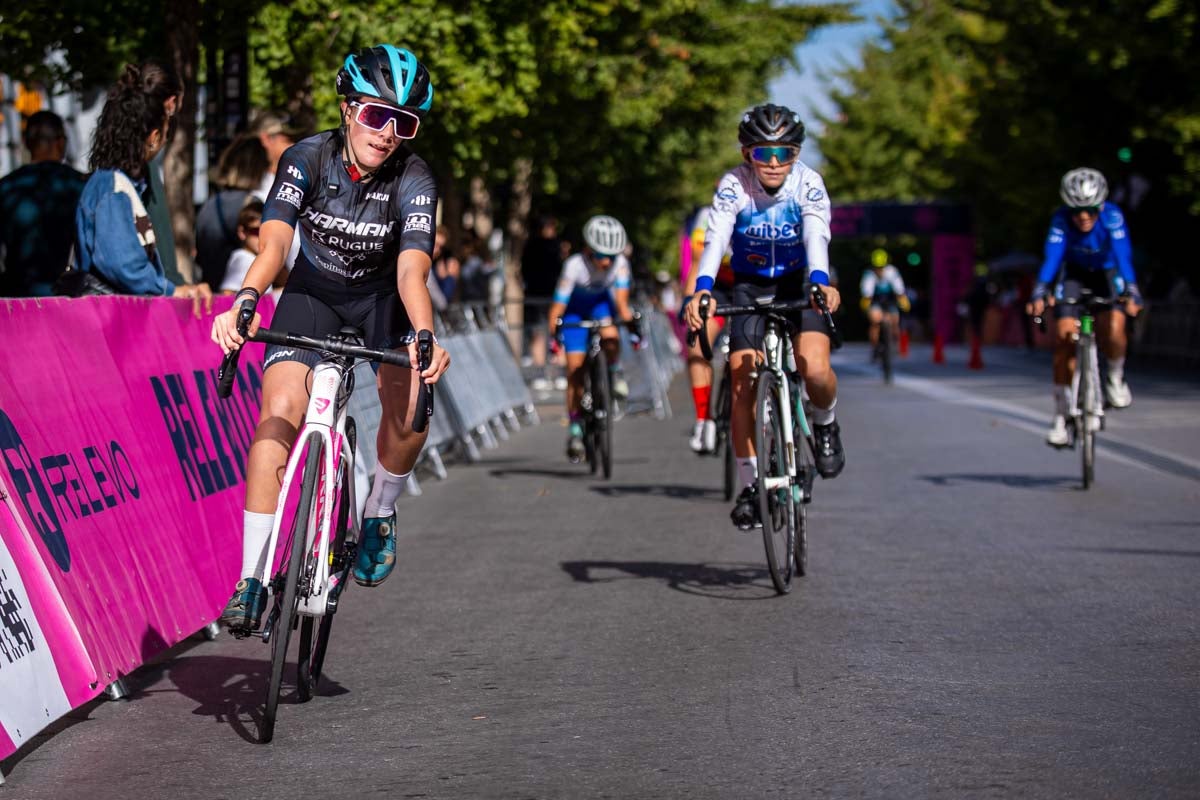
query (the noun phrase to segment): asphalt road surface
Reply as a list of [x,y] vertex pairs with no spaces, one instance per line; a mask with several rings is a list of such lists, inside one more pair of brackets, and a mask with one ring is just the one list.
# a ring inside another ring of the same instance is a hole
[[840,479],[817,482],[811,514],[810,571],[785,598],[771,590],[759,534],[737,533],[719,496],[719,462],[686,451],[691,402],[681,377],[674,388],[675,419],[627,418],[618,425],[613,479],[604,482],[565,462],[560,413],[546,406],[543,425],[522,431],[476,465],[455,464],[447,481],[424,480],[425,495],[403,499],[399,566],[386,585],[348,591],[337,619],[321,697],[299,706],[286,686],[273,744],[253,744],[269,653],[258,641],[191,640],[131,677],[131,699],[84,706],[5,762],[0,798],[345,798],[1198,797],[1200,785],[1200,381],[1131,368],[1134,406],[1111,414],[1099,444],[1096,487],[1081,491],[1078,453],[1052,451],[1041,440],[1051,407],[1046,356],[988,350],[986,370],[968,372],[961,350],[937,367],[917,348],[892,387],[884,387],[860,347],[840,353],[842,423],[849,464]]

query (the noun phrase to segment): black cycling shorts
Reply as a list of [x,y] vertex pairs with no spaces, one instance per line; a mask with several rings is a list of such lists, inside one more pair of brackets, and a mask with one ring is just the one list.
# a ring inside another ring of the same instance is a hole
[[1069,263],[1064,271],[1064,276],[1059,288],[1055,293],[1056,303],[1054,309],[1055,319],[1066,318],[1080,319],[1085,307],[1076,303],[1062,303],[1061,298],[1078,297],[1081,291],[1085,289],[1091,291],[1095,297],[1103,299],[1115,299],[1116,293],[1111,278],[1106,270],[1088,269]]
[[[323,337],[338,333],[343,326],[353,326],[363,331],[365,347],[380,349],[395,349],[412,342],[416,338],[412,325],[395,289],[373,294],[352,293],[333,290],[326,286],[316,288],[297,278],[294,272],[280,298],[270,328],[313,337]],[[295,361],[314,367],[323,356],[313,351],[277,345],[268,345],[265,352],[264,368],[281,361]]]
[[[786,301],[800,299],[808,296],[807,279],[801,271],[776,280],[765,279],[754,276],[738,276],[732,289],[732,305],[754,305],[761,298],[773,295],[775,301]],[[765,318],[760,315],[733,315],[728,325],[731,352],[742,350],[761,350],[765,327]],[[811,307],[791,312],[785,315],[800,332],[818,332],[828,335],[822,315]]]

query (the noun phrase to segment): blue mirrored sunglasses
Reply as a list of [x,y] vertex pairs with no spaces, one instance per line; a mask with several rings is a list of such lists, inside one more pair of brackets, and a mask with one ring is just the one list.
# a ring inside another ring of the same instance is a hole
[[750,155],[753,161],[764,164],[769,164],[773,158],[781,165],[789,164],[797,158],[800,149],[793,146],[755,146],[750,149]]

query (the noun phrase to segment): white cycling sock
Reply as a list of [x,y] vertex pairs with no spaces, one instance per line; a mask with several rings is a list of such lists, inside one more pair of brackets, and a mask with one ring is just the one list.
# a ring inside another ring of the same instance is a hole
[[1123,374],[1125,357],[1108,359],[1108,377],[1111,382],[1118,384],[1123,383]]
[[266,568],[267,549],[274,522],[274,514],[258,513],[245,510],[243,514],[243,557],[241,574],[242,578],[253,577],[262,582]]
[[377,462],[374,483],[365,505],[364,512],[364,518],[372,518],[387,517],[394,513],[395,502],[404,489],[411,472],[398,475],[391,473],[383,466],[381,462]]
[[739,483],[744,487],[753,485],[757,480],[757,460],[755,457],[743,458],[736,458]]
[[835,420],[835,409],[837,402],[836,396],[830,406],[826,409],[817,408],[814,404],[812,417],[814,424],[821,425],[827,425],[832,424]]
[[1071,402],[1071,387],[1068,385],[1056,385],[1054,387],[1055,414],[1059,416],[1065,417],[1069,415]]

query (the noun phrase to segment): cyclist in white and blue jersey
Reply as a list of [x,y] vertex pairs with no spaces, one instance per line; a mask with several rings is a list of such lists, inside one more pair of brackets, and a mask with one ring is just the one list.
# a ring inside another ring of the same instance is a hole
[[[821,176],[798,159],[806,129],[796,113],[785,107],[765,103],[745,112],[737,130],[744,163],[727,173],[719,183],[713,201],[694,295],[687,301],[686,316],[690,330],[701,329],[700,302],[711,291],[726,248],[732,248],[733,302],[739,305],[752,304],[769,295],[780,301],[803,298],[807,282],[818,286],[832,312],[841,304],[837,289],[829,285],[830,202]],[[730,319],[730,361],[733,371],[732,437],[742,489],[731,515],[736,527],[750,530],[758,521],[757,481],[753,434],[755,401],[752,378],[765,327],[763,316],[745,315]],[[837,395],[837,377],[830,365],[830,339],[816,308],[792,315],[798,331],[793,348],[812,403],[817,470],[825,479],[839,475],[846,461],[834,412]]]
[[[611,385],[614,396],[623,400],[628,394],[628,387],[617,366],[620,349],[619,333],[613,322],[614,318],[630,323],[634,318],[629,302],[632,269],[623,252],[628,244],[625,228],[617,219],[605,214],[591,217],[584,226],[583,235],[585,245],[582,251],[567,258],[563,265],[548,316],[551,331],[555,331],[559,321],[567,323],[595,320],[609,323],[600,330],[601,340],[612,375]],[[567,455],[574,462],[580,461],[584,453],[581,404],[583,388],[583,372],[589,332],[581,328],[565,328],[562,332],[562,345],[566,352],[568,379],[566,404],[569,420]]]
[[1099,346],[1107,361],[1106,396],[1111,407],[1122,408],[1131,405],[1131,392],[1123,377],[1127,344],[1125,315],[1135,316],[1144,304],[1136,281],[1128,232],[1120,208],[1107,200],[1108,186],[1102,174],[1091,168],[1077,168],[1065,174],[1060,185],[1060,196],[1064,204],[1054,213],[1045,244],[1043,260],[1027,311],[1039,317],[1049,304],[1055,307],[1056,333],[1053,366],[1055,414],[1046,442],[1060,448],[1070,443],[1065,421],[1070,407],[1070,386],[1075,367],[1075,345],[1071,337],[1077,332],[1082,306],[1061,300],[1077,298],[1084,288],[1099,298],[1124,299],[1124,308],[1116,307],[1098,314],[1095,327]]

